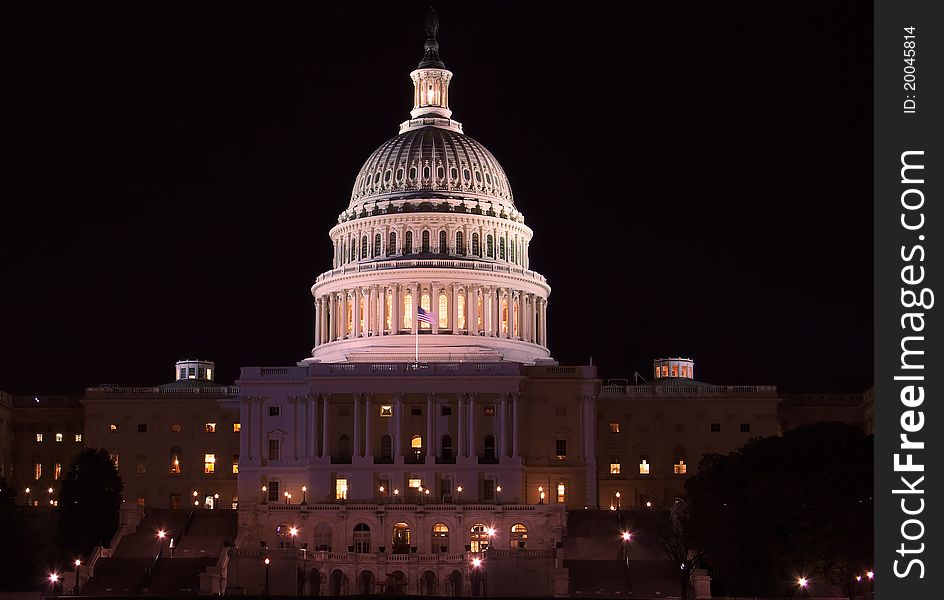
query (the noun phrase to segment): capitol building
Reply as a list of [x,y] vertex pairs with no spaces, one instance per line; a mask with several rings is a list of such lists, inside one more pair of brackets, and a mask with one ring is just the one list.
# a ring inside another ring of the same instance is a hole
[[[77,425],[65,435],[73,445],[109,449],[123,479],[126,506],[119,535],[83,574],[97,593],[135,593],[117,583],[123,560],[154,556],[151,527],[158,512],[192,508],[234,515],[232,539],[210,535],[213,525],[181,521],[175,565],[199,557],[199,593],[342,595],[363,594],[565,596],[588,592],[580,578],[614,568],[618,578],[626,576],[615,525],[594,529],[593,520],[671,504],[705,453],[731,453],[749,440],[826,418],[861,423],[862,398],[786,397],[773,386],[710,385],[696,378],[696,361],[684,356],[657,357],[644,381],[603,380],[593,365],[560,365],[548,349],[547,312],[552,290],[529,251],[533,233],[524,220],[529,198],[517,198],[500,162],[453,117],[449,87],[454,75],[441,59],[436,13],[429,13],[422,59],[410,73],[413,103],[397,134],[370,153],[354,179],[350,199],[328,232],[334,259],[311,285],[315,322],[312,352],[294,365],[244,367],[234,385],[216,384],[213,362],[192,359],[176,363],[173,382],[153,387],[95,386],[69,408]],[[11,467],[14,485],[54,491],[62,458],[38,452],[52,435],[25,433]],[[658,562],[659,557],[640,548],[634,560]],[[36,413],[44,403],[22,403]]]

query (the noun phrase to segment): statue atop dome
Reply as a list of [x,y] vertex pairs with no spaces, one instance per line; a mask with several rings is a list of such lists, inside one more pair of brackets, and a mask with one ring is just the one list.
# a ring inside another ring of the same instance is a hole
[[418,64],[418,69],[431,68],[445,69],[445,66],[440,56],[439,51],[438,37],[439,29],[439,20],[434,7],[430,6],[425,21],[425,26],[427,37],[424,47],[424,53],[423,60]]

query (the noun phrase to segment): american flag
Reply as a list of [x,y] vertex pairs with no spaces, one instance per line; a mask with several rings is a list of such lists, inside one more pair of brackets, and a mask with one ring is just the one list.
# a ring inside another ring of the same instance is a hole
[[418,307],[418,321],[428,323],[426,324],[433,325],[433,317],[431,313],[423,309],[422,307]]

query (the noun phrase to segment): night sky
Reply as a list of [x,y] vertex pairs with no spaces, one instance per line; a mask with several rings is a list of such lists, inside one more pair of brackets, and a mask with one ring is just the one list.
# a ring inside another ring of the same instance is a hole
[[[439,3],[441,52],[454,77],[449,98],[456,119],[498,158],[510,179],[517,205],[534,231],[530,264],[552,284],[548,329],[552,355],[564,364],[598,363],[603,377],[649,376],[651,359],[666,354],[693,356],[699,380],[722,384],[774,384],[793,391],[860,391],[872,383],[872,6],[851,2],[795,4],[663,3],[664,9],[630,3]],[[152,385],[172,380],[175,359],[198,357],[216,361],[221,381],[234,380],[240,366],[292,364],[308,355],[313,341],[312,282],[332,264],[328,231],[345,207],[359,166],[408,117],[413,90],[408,75],[422,56],[425,3],[322,3],[234,4],[45,5],[0,6],[0,65],[2,72],[0,151],[0,389],[15,393],[75,393],[97,384]]]

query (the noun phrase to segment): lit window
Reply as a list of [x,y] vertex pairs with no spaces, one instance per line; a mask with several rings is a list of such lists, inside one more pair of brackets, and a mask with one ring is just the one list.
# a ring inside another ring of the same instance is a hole
[[231,503],[231,507],[234,511],[238,509],[238,497],[233,495]]
[[173,424],[171,429],[173,433],[180,433],[182,429],[180,424]]
[[393,415],[392,405],[380,405],[380,417],[392,417]]
[[[384,319],[384,329],[388,331],[392,329],[392,294],[387,293],[385,296]],[[389,249],[388,254],[389,256]]]
[[43,434],[41,433],[37,433],[35,436],[35,441],[38,442],[43,442]]
[[484,416],[495,416],[496,412],[495,406],[493,405],[487,405],[485,406],[484,407]]
[[170,474],[181,474],[181,465],[179,455],[174,455],[171,460],[170,467]]
[[209,422],[205,423],[205,432],[208,433],[215,433],[216,431],[216,423],[212,422]]
[[236,433],[240,432],[241,430],[241,424],[239,423],[234,423],[233,426],[233,432]]
[[421,487],[422,487],[422,480],[418,478],[410,478],[408,481],[408,486],[411,488],[417,489]]
[[269,460],[278,460],[280,455],[280,443],[278,439],[270,439],[268,442],[268,456]]
[[688,366],[684,365],[680,367],[680,376],[684,378],[688,378]]
[[556,485],[557,494],[556,497],[558,503],[565,503],[565,494],[566,490],[565,483],[559,480]]
[[136,500],[137,505],[141,507],[145,507],[145,497],[143,496],[138,496]]
[[621,474],[621,462],[619,456],[612,456],[610,464],[610,474],[617,475]]
[[55,441],[59,443],[61,443],[63,440],[63,434],[61,433],[56,433],[55,436]]
[[687,466],[684,460],[680,460],[674,464],[674,474],[687,474]]
[[465,312],[466,299],[465,294],[459,294],[457,298],[457,321],[458,329],[462,330],[466,330],[466,316]]
[[213,379],[212,374],[212,368],[207,368],[206,371],[206,378],[207,380],[211,380]]
[[510,539],[510,545],[512,549],[521,549],[526,547],[528,535],[528,531],[526,526],[520,523],[512,526],[510,532],[509,541]]
[[347,499],[348,489],[348,482],[346,478],[336,478],[336,500],[343,500]]
[[74,438],[75,442],[81,443],[83,438],[82,439],[82,434],[75,434]]
[[555,443],[556,456],[557,460],[562,460],[566,459],[567,450],[566,445],[567,447],[566,440],[562,439],[558,439]]
[[61,476],[61,473],[62,467],[61,463],[55,463],[54,468],[54,480],[59,480]]
[[662,375],[662,377],[667,377],[668,375],[668,365],[662,365],[661,369]]
[[650,465],[647,460],[646,457],[642,457],[639,466],[639,473],[647,476],[650,472]]
[[413,307],[412,298],[412,294],[408,293],[403,296],[403,304],[402,327],[405,329],[412,329]]
[[278,406],[270,406],[269,409],[269,416],[272,417],[276,417],[280,416],[280,407]]
[[448,300],[446,294],[439,294],[438,328],[443,329],[448,328]]
[[674,377],[678,377],[678,365],[673,364],[671,367],[671,376]]
[[[429,293],[422,293],[420,301],[420,306],[427,313],[431,313],[431,308],[430,303],[431,301]],[[429,329],[431,324],[424,321],[421,321],[420,326],[421,329]]]
[[237,454],[238,455],[233,455],[232,462],[232,473],[234,474],[238,474],[239,472],[239,468],[238,463],[239,459],[239,455]]
[[610,432],[613,433],[619,433],[620,431],[620,424],[617,422],[612,422],[609,424]]
[[206,453],[204,461],[204,474],[213,474],[215,471],[215,453]]
[[109,432],[113,433],[117,433],[118,431],[118,425],[113,423],[109,424],[108,428]]
[[38,481],[39,480],[41,479],[42,475],[42,464],[40,463],[35,463],[34,468],[34,479]]

